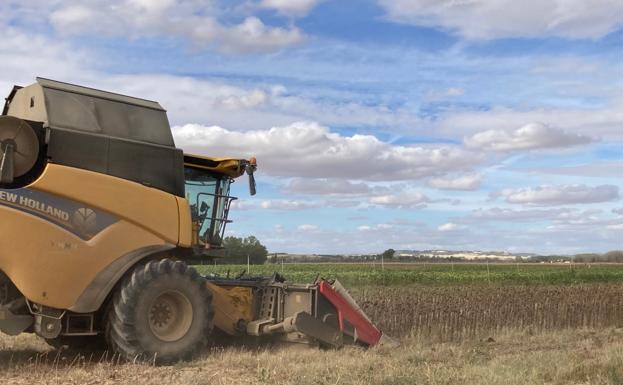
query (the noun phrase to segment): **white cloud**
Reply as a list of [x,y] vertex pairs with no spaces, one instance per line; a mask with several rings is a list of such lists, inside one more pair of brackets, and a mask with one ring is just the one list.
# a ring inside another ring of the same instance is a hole
[[372,189],[366,183],[357,183],[342,179],[309,179],[295,178],[284,188],[287,192],[304,194],[323,195],[358,195],[371,193]]
[[465,90],[460,87],[451,87],[441,91],[433,91],[429,92],[427,96],[427,100],[432,101],[439,101],[450,98],[461,96],[465,94]]
[[444,232],[457,230],[459,227],[457,224],[453,223],[449,222],[451,223],[446,223],[439,226],[438,229],[440,231]]
[[281,84],[273,84],[251,87],[235,86],[218,79],[201,79],[185,76],[177,76],[161,74],[144,74],[140,75],[119,75],[91,76],[85,85],[114,90],[123,93],[159,101],[167,110],[172,124],[199,123],[207,123],[230,129],[241,130],[265,129],[269,127],[288,125],[298,121],[314,120],[329,126],[351,126],[381,128],[390,127],[404,129],[420,123],[419,119],[413,114],[401,109],[392,109],[382,106],[367,105],[351,102],[321,101],[305,96],[301,96],[288,92]]
[[320,228],[316,225],[308,224],[298,225],[297,229],[303,231],[316,231]]
[[602,37],[619,28],[623,23],[623,3],[609,0],[525,0],[521,1],[507,0],[378,0],[379,4],[385,9],[389,18],[398,22],[443,28],[454,32],[468,39],[494,39],[498,38],[555,36],[576,39],[596,39]]
[[603,185],[592,187],[584,185],[563,185],[559,186],[545,185],[533,188],[507,189],[502,191],[500,195],[504,197],[508,203],[531,205],[555,205],[596,203],[615,201],[619,199],[619,187],[612,185]]
[[430,202],[429,198],[423,194],[418,192],[401,192],[403,193],[383,195],[370,198],[369,202],[374,205],[392,208],[422,208],[426,206],[426,204]]
[[226,8],[220,9],[211,2],[183,2],[179,0],[162,0],[156,1],[134,0],[97,0],[88,3],[75,1],[67,1],[57,7],[45,7],[50,14],[49,19],[54,28],[63,34],[74,35],[91,34],[95,35],[140,37],[167,36],[180,36],[191,39],[196,47],[203,48],[215,46],[220,50],[229,53],[252,52],[268,52],[300,43],[304,38],[302,32],[294,26],[284,27],[267,26],[256,16],[248,16],[239,23],[231,25],[219,21],[219,13],[225,12]]
[[473,211],[469,216],[458,219],[462,222],[481,222],[498,221],[515,223],[513,222],[533,222],[543,220],[553,220],[574,210],[566,208],[548,209],[536,209],[520,210],[505,208],[494,207],[485,209],[481,208]]
[[234,95],[228,96],[221,100],[221,103],[224,108],[232,110],[236,110],[253,108],[264,105],[268,100],[269,97],[267,93],[262,90],[256,90],[258,89],[245,92],[241,95]]
[[466,145],[470,149],[489,150],[503,152],[556,148],[564,148],[589,143],[593,140],[586,136],[570,133],[539,123],[531,123],[513,131],[497,130],[491,130],[478,133],[464,140]]
[[621,139],[623,135],[621,128],[623,124],[623,98],[614,98],[606,106],[590,107],[540,107],[528,110],[515,109],[504,107],[494,107],[485,111],[449,112],[441,116],[434,126],[436,132],[455,137],[459,135],[472,135],[485,131],[497,131],[514,132],[519,127],[525,126],[529,122],[540,122],[544,125],[558,128],[568,134],[577,134],[587,137],[607,139],[614,138]]
[[307,14],[317,5],[322,1],[320,0],[261,0],[263,1],[259,4],[263,7],[277,10],[279,12],[286,15],[303,16]]
[[470,174],[454,177],[448,177],[434,178],[429,180],[428,184],[432,187],[439,189],[454,190],[477,190],[480,186],[482,182],[482,175],[478,174]]
[[358,225],[357,230],[362,232],[375,231],[384,231],[392,229],[394,226],[390,224],[382,223],[374,226],[366,225],[359,226]]
[[464,95],[465,91],[463,88],[457,87],[451,87],[446,90],[445,95],[448,96],[452,97],[455,96],[460,96]]
[[[212,38],[207,34],[205,42],[200,42],[205,45],[212,44],[214,40],[223,51],[231,53],[260,52],[268,52],[275,51],[281,48],[298,44],[302,42],[304,38],[303,34],[298,28],[294,27],[285,28],[279,27],[269,27],[256,17],[251,16],[246,18],[241,24],[231,27],[218,26],[216,37]],[[198,38],[202,37],[200,33]]]
[[410,180],[466,170],[482,160],[482,156],[453,146],[437,147],[406,146],[392,145],[369,135],[343,136],[313,122],[298,122],[284,127],[274,127],[268,130],[237,132],[214,126],[209,127],[193,124],[172,128],[177,144],[189,151],[214,156],[235,156],[240,157],[257,156],[261,172],[276,176],[324,178],[339,178],[386,181],[397,180]]
[[558,224],[569,225],[587,225],[594,224],[600,221],[599,215],[602,214],[602,210],[596,209],[589,210],[570,210],[563,212],[554,219],[554,223]]
[[299,210],[310,209],[318,207],[318,203],[309,201],[285,200],[264,200],[259,205],[262,209],[275,210]]
[[64,43],[51,40],[44,36],[26,33],[18,29],[2,26],[2,33],[5,40],[0,46],[0,59],[2,70],[0,74],[0,83],[1,91],[6,95],[14,85],[26,85],[34,82],[35,76],[41,76],[83,79],[93,76],[93,72],[87,68],[95,64],[85,52],[75,49]]

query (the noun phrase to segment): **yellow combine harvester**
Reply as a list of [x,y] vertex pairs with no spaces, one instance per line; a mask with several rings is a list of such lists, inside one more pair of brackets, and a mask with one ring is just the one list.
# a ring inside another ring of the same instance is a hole
[[112,349],[128,359],[142,358],[167,363],[191,357],[208,343],[214,326],[231,335],[276,335],[291,341],[338,347],[350,341],[370,346],[378,343],[382,335],[337,281],[318,280],[308,285],[291,285],[277,275],[270,278],[200,276],[189,264],[203,262],[218,257],[231,203],[230,186],[234,179],[248,173],[251,193],[255,194],[255,160],[210,158],[185,154],[175,146],[165,110],[154,102],[40,78],[28,87],[13,87],[0,118],[0,331],[12,335],[32,331],[55,345],[89,345],[102,336]]

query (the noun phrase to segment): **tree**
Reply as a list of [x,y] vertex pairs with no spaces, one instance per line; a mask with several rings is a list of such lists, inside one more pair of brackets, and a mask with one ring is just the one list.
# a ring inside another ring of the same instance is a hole
[[252,236],[245,238],[240,238],[229,236],[224,239],[223,244],[226,251],[223,262],[234,264],[246,264],[248,256],[250,264],[263,264],[266,262],[268,253],[267,248],[263,245],[260,242],[256,237]]
[[394,258],[395,252],[395,250],[390,248],[390,249],[385,250],[382,254],[383,258],[386,259],[390,259]]

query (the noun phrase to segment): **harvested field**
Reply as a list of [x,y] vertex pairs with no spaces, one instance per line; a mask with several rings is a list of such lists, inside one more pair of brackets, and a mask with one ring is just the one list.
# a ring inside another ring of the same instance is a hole
[[23,336],[12,338],[0,337],[0,381],[4,384],[26,385],[35,384],[172,384],[257,385],[261,384],[298,385],[350,384],[354,385],[477,384],[539,385],[545,384],[620,384],[623,379],[623,330],[607,328],[598,330],[554,331],[532,334],[522,331],[501,330],[485,339],[468,339],[458,342],[437,343],[421,338],[406,338],[400,347],[394,349],[385,347],[368,350],[351,347],[338,351],[325,351],[309,348],[215,348],[193,362],[167,367],[118,363],[113,357],[101,358],[102,351],[82,356],[69,352],[59,354],[52,352],[34,336]]

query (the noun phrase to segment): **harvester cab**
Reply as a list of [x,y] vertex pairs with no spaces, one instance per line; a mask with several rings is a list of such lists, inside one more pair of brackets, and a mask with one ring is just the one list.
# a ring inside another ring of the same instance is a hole
[[254,175],[257,165],[255,158],[249,160],[203,157],[184,154],[184,166],[185,194],[190,206],[192,225],[192,244],[197,248],[218,249],[222,247],[222,241],[226,225],[231,222],[228,218],[231,203],[238,198],[230,196],[230,188],[235,179],[246,173],[248,173],[251,195],[255,195],[256,191]]
[[190,357],[207,345],[214,327],[230,335],[278,336],[286,340],[339,347],[348,341],[371,346],[379,342],[383,336],[337,281],[318,280],[308,284],[291,284],[280,278],[202,276],[187,264],[207,261],[222,254],[222,242],[232,201],[229,188],[234,179],[248,173],[251,195],[255,194],[254,173],[257,167],[255,159],[213,158],[185,154],[175,145],[166,113],[159,103],[40,78],[28,87],[14,87],[7,99],[0,121],[0,331],[11,335],[33,331],[54,345],[87,345],[95,338],[103,338],[112,350],[129,359],[146,358],[163,364]]

